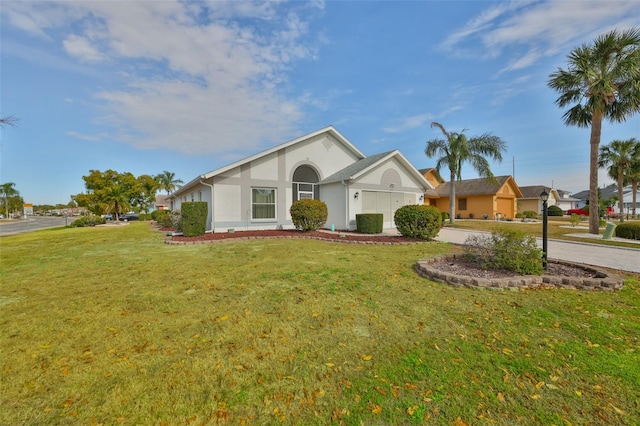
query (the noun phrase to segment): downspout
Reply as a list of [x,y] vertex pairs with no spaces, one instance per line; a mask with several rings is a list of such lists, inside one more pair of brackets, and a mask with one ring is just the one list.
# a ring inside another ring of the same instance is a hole
[[200,183],[203,185],[210,187],[211,191],[211,228],[210,233],[214,233],[214,222],[215,224],[214,217],[214,189],[212,184],[209,184],[203,181],[201,175]]

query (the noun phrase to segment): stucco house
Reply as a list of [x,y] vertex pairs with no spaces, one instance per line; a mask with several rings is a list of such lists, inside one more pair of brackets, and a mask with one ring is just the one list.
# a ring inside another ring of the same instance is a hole
[[332,126],[329,126],[210,172],[198,176],[169,196],[172,210],[179,209],[183,202],[204,201],[208,203],[207,231],[247,230],[252,229],[293,229],[289,208],[293,201],[303,199],[318,199],[326,203],[328,210],[328,220],[325,226],[352,230],[356,228],[356,213],[383,213],[384,227],[394,228],[393,215],[399,207],[409,204],[421,204],[425,190],[431,189],[431,185],[397,149],[367,157]]
[[532,211],[538,214],[543,214],[542,201],[539,195],[545,190],[549,195],[547,203],[548,206],[557,205],[560,198],[559,192],[556,189],[541,185],[535,185],[533,186],[519,186],[523,196],[517,199],[517,212],[522,213],[526,211]]
[[445,182],[430,190],[425,193],[426,203],[435,206],[443,212],[449,212],[449,193],[451,184],[456,184],[456,217],[461,218],[472,218],[479,219],[485,217],[492,219],[505,218],[514,218],[517,211],[516,204],[516,199],[523,196],[520,189],[511,176],[497,176],[494,182],[485,178],[472,179],[455,182]]

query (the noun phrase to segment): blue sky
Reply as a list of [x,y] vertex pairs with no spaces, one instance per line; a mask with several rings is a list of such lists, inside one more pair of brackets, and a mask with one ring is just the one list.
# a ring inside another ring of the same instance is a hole
[[[504,139],[508,147],[502,163],[491,165],[495,175],[514,175],[518,185],[546,185],[575,192],[588,188],[589,129],[564,126],[556,94],[546,85],[550,73],[566,65],[566,55],[574,48],[607,31],[640,25],[640,1],[413,1],[409,2],[359,1],[266,2],[172,1],[72,1],[40,2],[3,0],[0,5],[1,23],[0,114],[20,117],[17,128],[5,127],[1,134],[0,182],[13,182],[25,201],[40,204],[68,203],[71,195],[85,191],[83,177],[93,169],[156,175],[167,169],[186,182],[203,173],[331,124],[368,156],[397,148],[418,168],[432,167],[436,161],[423,155],[427,140],[443,136],[430,122],[439,121],[449,131],[467,130],[468,137],[490,132]],[[604,124],[601,143],[640,136],[640,115],[622,124]],[[478,177],[468,164],[461,173],[464,179]],[[600,186],[613,182],[601,172]]]

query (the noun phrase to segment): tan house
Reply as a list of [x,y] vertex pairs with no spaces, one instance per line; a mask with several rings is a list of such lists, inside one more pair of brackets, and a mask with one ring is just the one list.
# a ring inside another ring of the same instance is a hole
[[[469,218],[482,219],[480,218],[499,219],[514,218],[517,211],[516,199],[523,197],[521,191],[511,176],[498,176],[493,182],[485,178],[466,180],[455,182],[456,187],[456,218]],[[449,212],[449,195],[451,182],[443,182],[434,189],[425,192],[425,204],[433,205],[443,212]]]
[[542,214],[542,201],[539,195],[545,190],[549,195],[548,202],[548,206],[557,205],[560,196],[557,190],[552,188],[541,185],[537,185],[535,186],[525,186],[519,187],[522,193],[522,197],[519,197],[517,201],[517,212],[522,213],[526,211],[533,211],[540,215]]

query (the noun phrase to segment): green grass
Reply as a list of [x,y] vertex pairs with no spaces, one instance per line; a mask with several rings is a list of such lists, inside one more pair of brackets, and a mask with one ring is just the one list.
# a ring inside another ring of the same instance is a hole
[[194,246],[169,246],[143,222],[124,227],[50,230],[0,238],[0,424],[371,424],[492,424],[636,424],[640,416],[640,283],[630,276],[621,292],[609,293],[556,290],[499,292],[454,288],[418,277],[412,269],[417,259],[449,252],[453,247],[442,243],[390,246],[353,245],[307,240],[258,240]]

